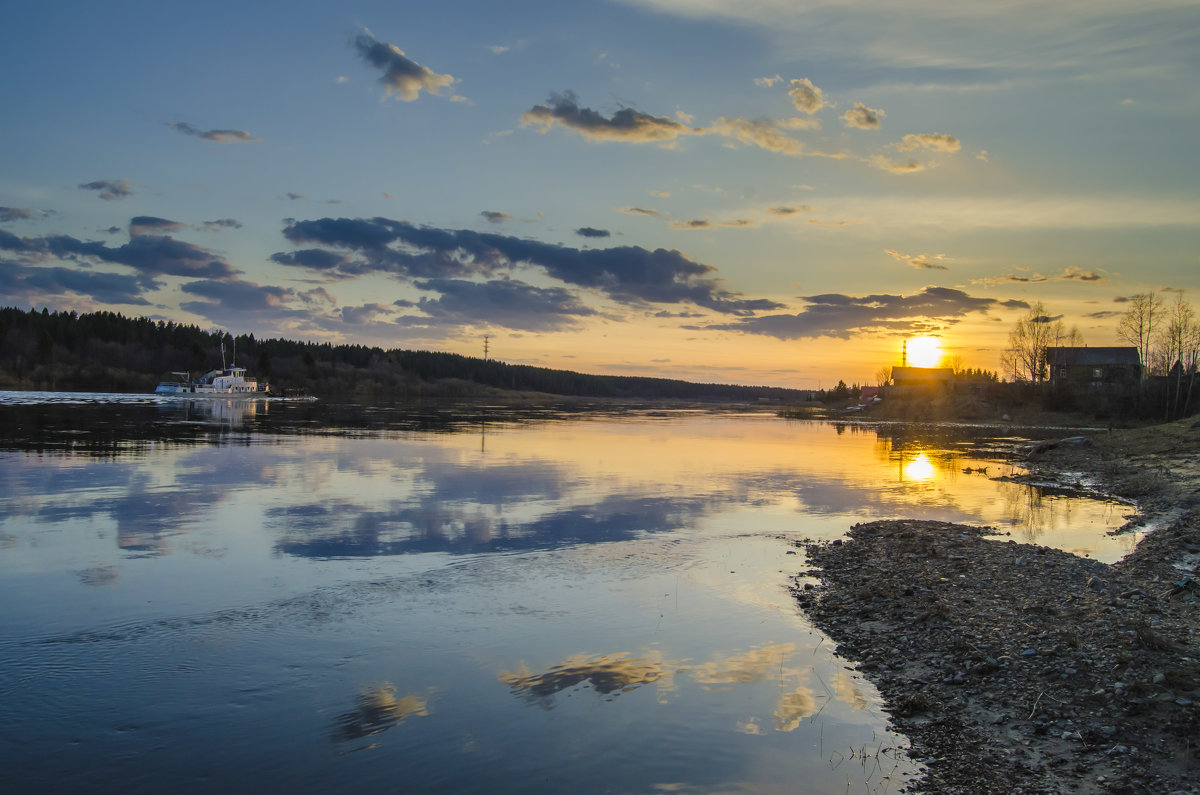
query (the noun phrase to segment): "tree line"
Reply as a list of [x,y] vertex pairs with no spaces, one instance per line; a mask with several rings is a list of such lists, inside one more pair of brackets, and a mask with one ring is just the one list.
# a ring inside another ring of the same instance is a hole
[[0,308],[0,389],[115,392],[149,392],[173,371],[204,372],[222,366],[222,344],[229,358],[236,349],[237,363],[259,378],[270,382],[274,391],[302,393],[325,397],[404,399],[478,394],[489,388],[582,397],[752,401],[757,400],[801,401],[808,392],[777,387],[706,384],[661,378],[595,375],[487,360],[451,353],[257,338],[252,334],[234,336],[224,330],[205,330],[196,326],[105,311],[86,313]]

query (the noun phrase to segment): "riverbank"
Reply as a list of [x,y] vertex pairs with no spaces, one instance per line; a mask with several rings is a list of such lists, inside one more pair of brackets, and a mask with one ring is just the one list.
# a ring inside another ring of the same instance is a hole
[[847,541],[805,544],[812,569],[796,579],[794,594],[809,616],[882,691],[895,727],[909,737],[926,773],[914,790],[939,793],[1200,792],[1200,740],[1194,728],[1200,720],[1200,589],[1194,579],[1200,550],[1200,431],[1190,420],[1151,428],[1101,433],[1071,441],[1036,445],[1027,461],[1033,479],[1066,487],[1097,489],[1138,501],[1140,524],[1155,527],[1132,554],[1112,566],[1051,549],[988,537],[992,530],[936,522],[892,520],[854,526]]

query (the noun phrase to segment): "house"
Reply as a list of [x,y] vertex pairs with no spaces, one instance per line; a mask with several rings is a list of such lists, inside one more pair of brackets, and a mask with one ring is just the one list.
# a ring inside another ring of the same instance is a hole
[[1130,384],[1139,382],[1142,377],[1142,366],[1138,349],[1134,347],[1046,347],[1046,360],[1049,367],[1049,375],[1051,383],[1070,383],[1088,385]]

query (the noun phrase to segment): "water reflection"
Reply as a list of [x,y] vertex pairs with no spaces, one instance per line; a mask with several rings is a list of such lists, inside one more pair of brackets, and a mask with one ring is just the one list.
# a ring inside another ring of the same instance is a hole
[[523,661],[514,671],[502,671],[498,676],[499,681],[509,686],[511,690],[546,709],[553,709],[554,703],[551,697],[558,693],[584,683],[589,684],[594,691],[602,695],[611,695],[630,692],[646,684],[656,683],[660,694],[674,689],[674,675],[686,669],[682,660],[665,660],[659,651],[649,650],[639,657],[631,657],[627,652],[602,655],[576,654],[543,672],[535,675]]
[[415,695],[397,697],[395,685],[387,683],[382,686],[367,690],[359,695],[354,709],[337,716],[331,736],[335,742],[344,743],[355,741],[382,733],[410,717],[423,717],[429,715],[427,700]]

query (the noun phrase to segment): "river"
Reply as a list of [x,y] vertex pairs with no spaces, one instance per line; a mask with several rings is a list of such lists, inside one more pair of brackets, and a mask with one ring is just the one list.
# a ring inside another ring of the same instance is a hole
[[0,749],[8,787],[21,791],[174,792],[326,791],[517,792],[895,792],[913,773],[903,738],[888,732],[878,695],[807,621],[785,589],[805,565],[797,539],[836,539],[858,520],[913,517],[992,525],[1000,535],[1115,561],[1137,538],[1106,534],[1124,523],[1129,507],[997,480],[1020,471],[1009,459],[1032,432],[1018,429],[843,425],[778,419],[773,413],[636,407],[338,406],[277,401],[187,403],[136,396],[0,393],[0,605]]

